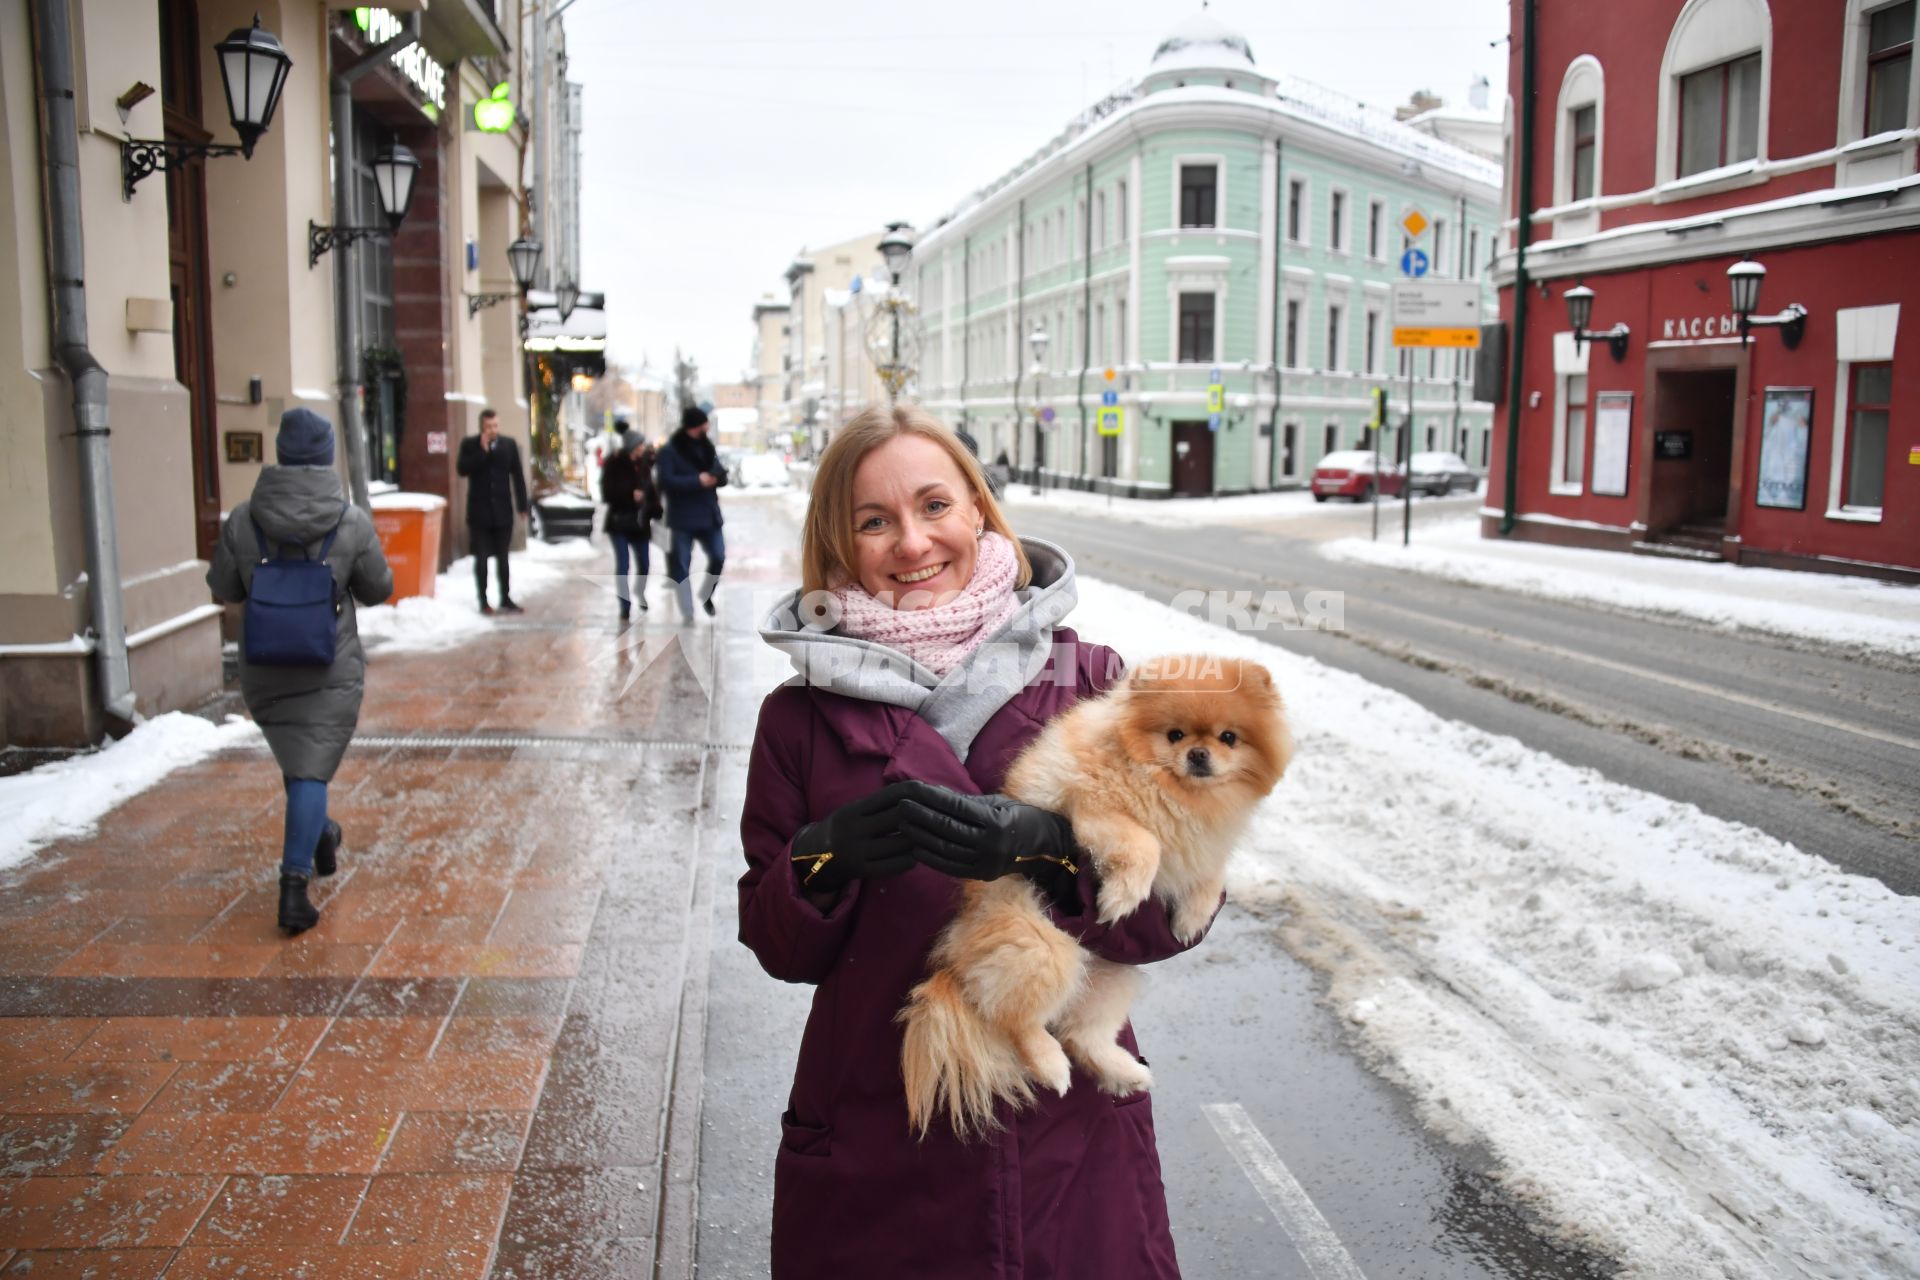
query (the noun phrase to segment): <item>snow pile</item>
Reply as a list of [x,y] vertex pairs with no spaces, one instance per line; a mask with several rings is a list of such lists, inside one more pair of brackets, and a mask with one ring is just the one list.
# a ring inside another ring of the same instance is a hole
[[1499,588],[1547,598],[1675,615],[1729,630],[1746,629],[1920,657],[1920,588],[1868,578],[1679,560],[1480,537],[1477,516],[1422,527],[1408,548],[1393,540],[1342,539],[1319,544],[1316,549],[1330,559],[1413,571],[1430,577]]
[[150,787],[176,768],[192,764],[259,734],[253,722],[233,715],[221,726],[182,712],[171,712],[141,722],[128,735],[99,751],[79,755],[0,780],[0,869],[12,867],[52,840],[89,835],[99,819],[127,799]]
[[1299,746],[1294,766],[1235,858],[1231,890],[1241,904],[1273,912],[1290,950],[1329,975],[1330,997],[1377,1068],[1406,1089],[1436,1132],[1489,1149],[1506,1184],[1577,1241],[1618,1259],[1633,1277],[1917,1276],[1920,1265],[1920,905],[1751,829],[1624,786],[1497,736],[1436,717],[1402,695],[1183,615],[1111,585],[1083,579],[1073,625],[1089,639],[1126,637],[1125,658],[1189,649],[1254,657],[1273,669],[1290,707]]
[[[495,621],[479,613],[474,587],[472,556],[459,558],[438,576],[433,597],[409,597],[391,604],[358,609],[358,630],[370,654],[383,655],[437,651],[457,646],[493,629]],[[551,544],[534,539],[512,555],[511,576],[515,597],[522,602],[581,572],[581,565],[603,561],[609,553],[585,539],[571,539]],[[494,593],[498,583],[489,567],[489,593]]]

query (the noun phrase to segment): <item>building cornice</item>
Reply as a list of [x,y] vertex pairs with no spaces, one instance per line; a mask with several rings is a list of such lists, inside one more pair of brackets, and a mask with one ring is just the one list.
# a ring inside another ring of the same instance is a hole
[[[1749,206],[1615,228],[1584,237],[1540,241],[1528,247],[1527,262],[1530,275],[1542,279],[1615,271],[1920,228],[1920,173],[1889,182],[1805,193]],[[1513,284],[1514,254],[1505,252],[1494,263],[1493,282],[1499,288]]]

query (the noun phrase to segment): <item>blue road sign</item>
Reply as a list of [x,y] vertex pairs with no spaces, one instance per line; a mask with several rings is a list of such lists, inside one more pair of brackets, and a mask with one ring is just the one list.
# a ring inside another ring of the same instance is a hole
[[1403,274],[1416,278],[1423,276],[1428,273],[1430,262],[1428,256],[1423,250],[1413,248],[1407,250],[1403,255],[1399,266]]
[[1116,406],[1118,402],[1117,392],[1111,390],[1103,391],[1101,402],[1103,406]]
[[1221,415],[1216,413],[1209,416],[1208,425],[1210,431],[1214,432],[1218,432],[1221,422]]
[[1222,371],[1218,367],[1212,368],[1210,382],[1216,384],[1223,382]]

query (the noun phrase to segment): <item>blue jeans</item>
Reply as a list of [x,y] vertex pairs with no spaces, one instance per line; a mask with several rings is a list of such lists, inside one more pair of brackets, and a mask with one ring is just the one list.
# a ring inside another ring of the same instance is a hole
[[718,526],[709,529],[695,530],[672,529],[671,534],[671,549],[669,554],[668,573],[673,582],[682,615],[690,618],[693,608],[692,591],[689,581],[692,545],[697,541],[705,554],[705,578],[699,594],[702,602],[710,598],[724,567],[725,549],[722,529]]
[[616,594],[619,600],[621,617],[627,616],[630,610],[629,574],[632,563],[637,560],[637,568],[643,593],[650,570],[650,540],[645,533],[628,533],[610,532],[609,537],[614,551],[616,574]]
[[314,854],[327,822],[327,783],[321,780],[286,777],[285,782],[287,801],[283,847],[282,872],[311,877],[314,870]]

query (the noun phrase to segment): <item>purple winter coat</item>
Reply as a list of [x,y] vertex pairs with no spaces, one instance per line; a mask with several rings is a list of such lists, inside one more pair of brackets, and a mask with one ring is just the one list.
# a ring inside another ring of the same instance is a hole
[[[1178,1276],[1147,1093],[1115,1100],[1076,1069],[1068,1095],[1003,1113],[1004,1131],[964,1145],[940,1122],[919,1142],[909,1130],[900,1067],[901,1032],[894,1020],[959,900],[959,883],[923,866],[891,879],[853,882],[826,916],[800,894],[789,847],[799,828],[895,780],[919,779],[973,794],[999,791],[1009,764],[1054,714],[1105,688],[1120,666],[1111,651],[1057,628],[1051,661],[1073,663],[1075,679],[1054,681],[1050,668],[1002,706],[974,739],[964,765],[934,728],[910,710],[795,683],[774,690],[762,703],[741,824],[748,869],[739,882],[740,935],[770,974],[785,981],[816,984],[775,1164],[772,1266],[776,1280],[1068,1280],[1167,1280]],[[1092,951],[1116,962],[1141,965],[1183,952],[1157,899],[1111,927],[1095,923],[1093,874],[1081,871],[1082,912],[1055,919]],[[1122,1039],[1137,1052],[1130,1026]]]

